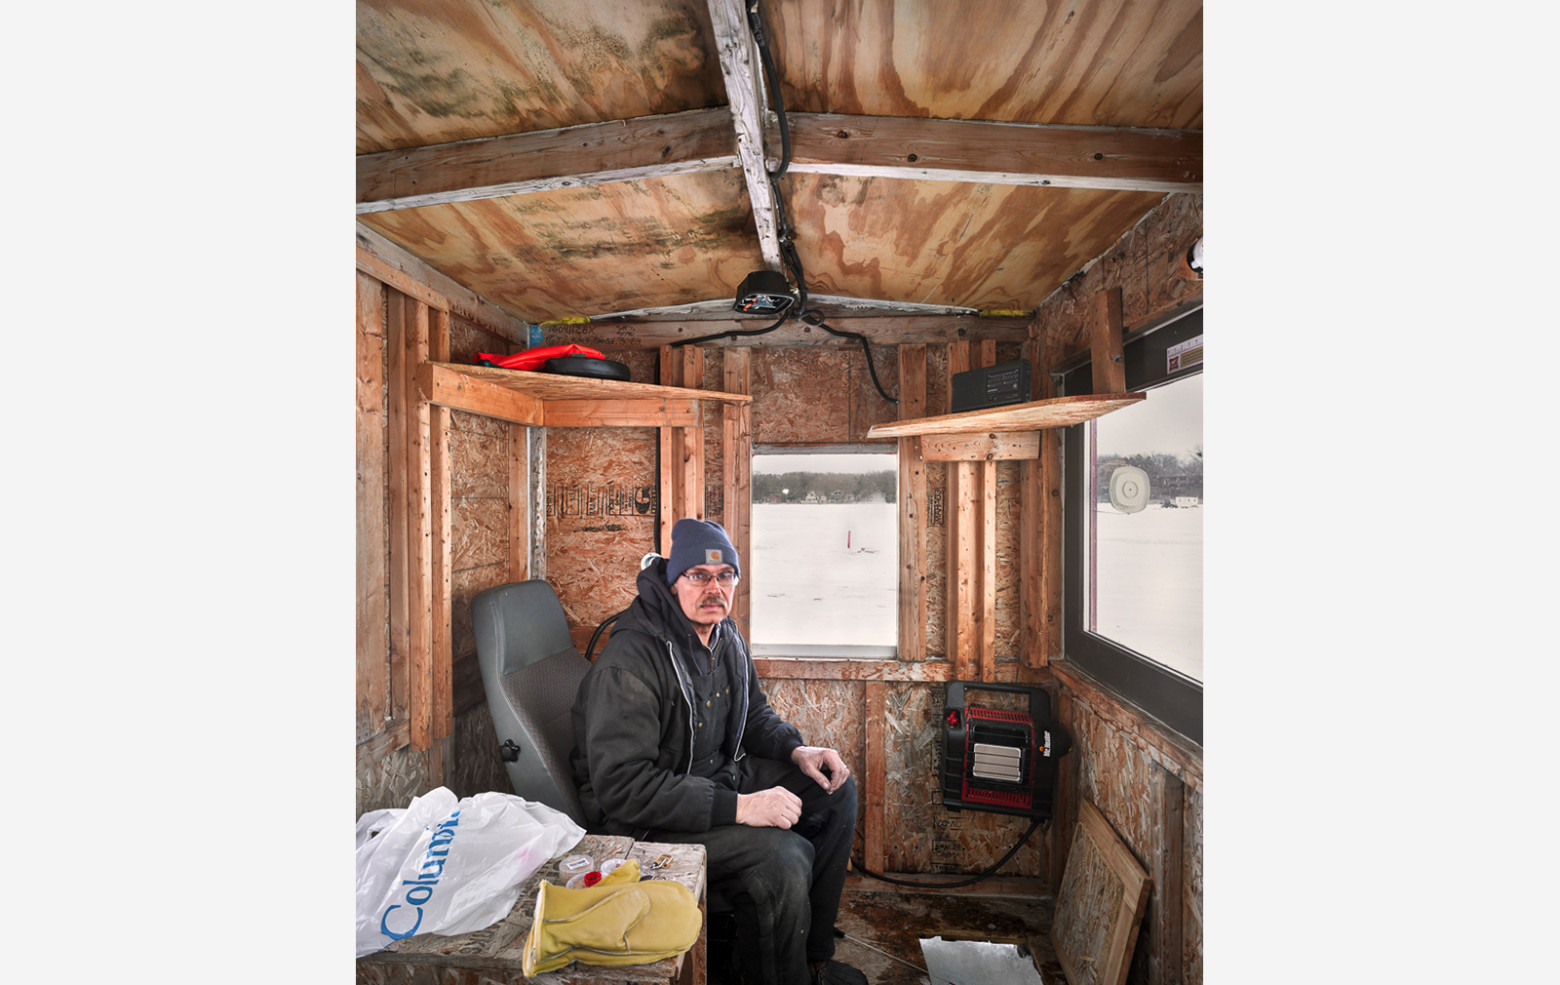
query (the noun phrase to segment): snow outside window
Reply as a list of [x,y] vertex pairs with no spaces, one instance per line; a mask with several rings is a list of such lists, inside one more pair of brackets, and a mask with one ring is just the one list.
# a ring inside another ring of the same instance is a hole
[[897,453],[878,446],[788,449],[771,446],[754,450],[751,480],[751,545],[743,580],[749,591],[752,642],[755,655],[802,657],[892,657],[897,651],[898,528]]
[[[1200,372],[1152,389],[1144,402],[1099,418],[1087,425],[1086,461],[1093,467],[1085,550],[1086,628],[1196,681],[1202,682],[1202,587],[1203,519],[1202,376]],[[1111,479],[1118,471],[1123,470],[1118,482],[1116,505],[1111,498]]]

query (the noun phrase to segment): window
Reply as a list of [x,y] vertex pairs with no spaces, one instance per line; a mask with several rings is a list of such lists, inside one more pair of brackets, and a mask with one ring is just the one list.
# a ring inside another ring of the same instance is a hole
[[[1127,389],[1149,391],[1142,403],[1068,429],[1064,438],[1064,659],[1070,660],[1194,741],[1201,742],[1202,652],[1202,525],[1204,514],[1202,427],[1202,319],[1200,309],[1124,346]],[[1066,375],[1062,386],[1065,393],[1090,393],[1091,371],[1087,364]]]
[[753,456],[751,474],[751,548],[743,582],[748,586],[753,648],[755,655],[805,657],[891,657],[897,653],[898,532],[897,527],[897,452],[878,446],[785,447],[758,446]]
[[[1088,602],[1084,627],[1201,682],[1202,678],[1202,376],[1195,374],[1152,389],[1147,400],[1086,424],[1084,458],[1092,467],[1091,510],[1085,514],[1084,588]],[[1116,500],[1112,499],[1111,482],[1117,482]]]

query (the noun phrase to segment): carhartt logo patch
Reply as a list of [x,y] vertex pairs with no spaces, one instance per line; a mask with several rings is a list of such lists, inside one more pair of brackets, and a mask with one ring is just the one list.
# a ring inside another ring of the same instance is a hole
[[718,564],[723,563],[722,553],[720,549],[706,549],[705,554],[705,564]]

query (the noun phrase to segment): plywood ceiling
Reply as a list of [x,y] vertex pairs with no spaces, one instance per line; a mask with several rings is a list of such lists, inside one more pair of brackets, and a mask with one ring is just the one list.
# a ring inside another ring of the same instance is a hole
[[[738,139],[744,117],[757,123],[770,170],[782,156],[778,120],[757,104],[759,63],[736,0],[360,0],[358,4],[357,135],[360,222],[521,318],[535,321],[726,301],[749,271],[776,264],[774,213],[754,139]],[[998,0],[766,0],[764,13],[790,129],[792,164],[779,186],[811,293],[884,305],[942,305],[981,310],[1030,310],[1118,239],[1171,191],[1201,191],[1202,54],[1200,0],[1116,0],[1014,3]]]

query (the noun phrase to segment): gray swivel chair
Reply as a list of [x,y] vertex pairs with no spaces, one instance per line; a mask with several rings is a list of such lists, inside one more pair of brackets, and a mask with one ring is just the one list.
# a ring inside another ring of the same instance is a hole
[[586,826],[568,761],[573,742],[571,715],[579,685],[590,665],[573,645],[560,601],[547,581],[532,580],[502,585],[482,591],[473,598],[472,611],[479,666],[500,749],[515,795],[553,807]]

